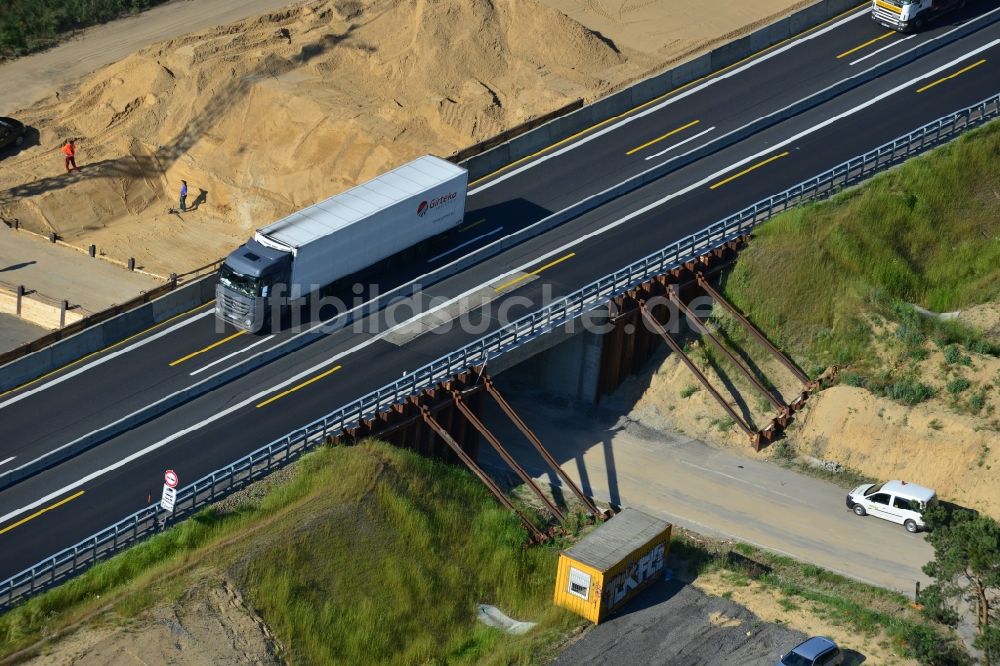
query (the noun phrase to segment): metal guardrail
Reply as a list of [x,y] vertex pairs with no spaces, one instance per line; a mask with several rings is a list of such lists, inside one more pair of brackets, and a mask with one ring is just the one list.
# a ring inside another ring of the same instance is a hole
[[[471,367],[485,363],[600,306],[631,289],[747,233],[767,219],[800,203],[821,199],[999,116],[1000,92],[972,106],[946,116],[753,205],[636,262],[436,360],[390,384],[372,392],[210,474],[179,491],[172,520],[182,518],[281,467],[329,437],[389,409],[393,405]],[[79,573],[99,561],[162,529],[158,504],[143,509],[0,583],[0,609],[7,609],[18,602]]]

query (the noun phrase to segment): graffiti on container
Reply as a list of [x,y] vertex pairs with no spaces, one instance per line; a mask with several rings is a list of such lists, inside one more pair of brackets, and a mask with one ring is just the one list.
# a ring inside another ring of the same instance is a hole
[[624,571],[616,576],[606,585],[605,590],[609,598],[608,608],[613,607],[625,599],[629,593],[637,588],[645,581],[663,571],[665,562],[665,547],[662,543],[657,545],[641,558],[627,567]]

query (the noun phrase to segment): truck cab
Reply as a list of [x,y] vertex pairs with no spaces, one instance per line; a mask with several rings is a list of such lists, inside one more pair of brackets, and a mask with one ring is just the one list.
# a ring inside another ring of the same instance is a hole
[[[216,287],[216,313],[218,317],[243,330],[259,331],[268,323],[275,305],[285,305],[292,260],[291,253],[271,248],[251,239],[228,256],[220,270],[218,283]],[[272,296],[281,296],[283,301],[274,301]]]
[[928,21],[945,12],[960,8],[965,5],[965,0],[872,0],[872,18],[878,23],[901,32],[920,31]]

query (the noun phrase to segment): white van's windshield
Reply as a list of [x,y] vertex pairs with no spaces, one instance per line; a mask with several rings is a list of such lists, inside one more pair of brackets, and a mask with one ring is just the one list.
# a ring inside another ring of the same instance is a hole
[[879,483],[874,485],[868,489],[864,492],[865,496],[869,496],[874,494],[880,491],[883,485],[883,484]]

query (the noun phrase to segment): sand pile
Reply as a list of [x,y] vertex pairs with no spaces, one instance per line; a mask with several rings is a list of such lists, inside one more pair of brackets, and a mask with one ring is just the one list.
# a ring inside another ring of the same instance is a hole
[[[0,177],[0,214],[43,233],[53,230],[76,244],[94,243],[113,257],[135,256],[149,271],[182,272],[226,254],[256,227],[426,152],[445,155],[580,97],[595,98],[618,82],[638,77],[653,66],[652,59],[616,47],[559,12],[531,0],[346,1],[323,0],[158,43],[90,76],[69,98],[54,96],[19,115],[40,132],[40,145],[5,160]],[[189,207],[204,192],[197,210],[179,218],[166,212],[175,202],[181,178],[190,182]],[[77,137],[80,172],[66,176],[58,149],[66,137]]]

